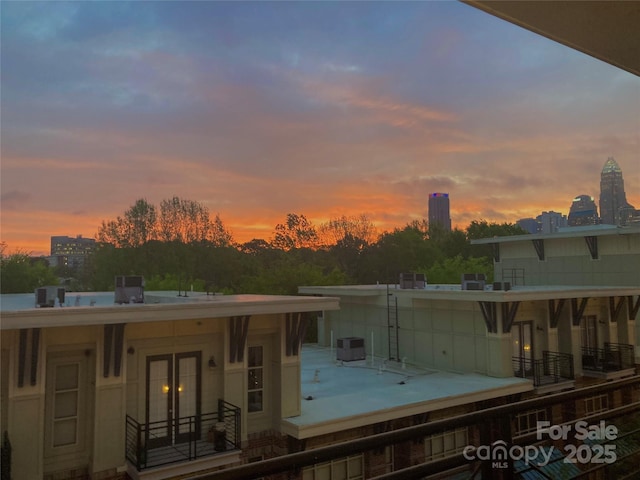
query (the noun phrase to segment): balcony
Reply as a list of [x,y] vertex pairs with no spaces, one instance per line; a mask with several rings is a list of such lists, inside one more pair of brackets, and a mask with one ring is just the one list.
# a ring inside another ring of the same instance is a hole
[[513,370],[515,376],[523,378],[531,379],[535,388],[538,393],[545,393],[574,387],[574,372],[573,355],[559,352],[543,351],[543,359],[529,359],[522,357],[512,357]]
[[[241,435],[240,408],[220,399],[218,403],[218,411],[194,416],[183,417],[179,419],[148,423],[140,423],[130,416],[126,416],[126,460],[135,469],[134,478],[145,478],[141,473],[152,469],[156,471],[161,467],[189,462],[199,462],[205,468],[233,462],[239,457]],[[199,460],[215,457],[231,457],[230,461],[210,463]],[[171,476],[180,473],[175,469],[167,469]],[[167,431],[174,432],[170,437],[166,435]],[[238,455],[228,456],[230,452]]]
[[582,360],[583,372],[585,376],[591,376],[608,379],[619,378],[625,376],[635,374],[634,353],[634,346],[627,344],[622,344],[605,342],[603,348],[582,347],[581,351],[582,355]]

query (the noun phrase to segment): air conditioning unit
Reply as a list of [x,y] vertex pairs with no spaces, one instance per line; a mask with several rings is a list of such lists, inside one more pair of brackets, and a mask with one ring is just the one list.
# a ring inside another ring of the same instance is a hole
[[427,283],[425,274],[421,273],[401,273],[400,275],[399,284],[401,289],[425,289]]
[[145,284],[143,276],[115,276],[115,303],[121,304],[126,303],[144,303],[144,286]]
[[475,273],[470,274],[466,273],[462,274],[461,281],[461,290],[484,290],[485,286],[486,280],[485,274],[479,273],[475,274]]
[[499,282],[493,282],[493,289],[494,291],[498,290],[502,290],[507,291],[511,289],[511,286],[510,282],[503,282],[505,283]]
[[40,287],[35,290],[35,306],[41,308],[54,307],[56,303],[56,299],[58,300],[60,305],[63,305],[65,301],[65,289],[61,287],[55,286],[48,286],[46,287]]
[[366,358],[365,351],[364,339],[359,337],[346,337],[337,339],[337,360],[346,361],[364,360]]

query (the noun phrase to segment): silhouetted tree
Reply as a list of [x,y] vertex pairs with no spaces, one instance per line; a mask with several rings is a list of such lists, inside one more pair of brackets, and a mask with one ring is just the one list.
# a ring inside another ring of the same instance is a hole
[[318,235],[316,229],[310,221],[303,215],[288,213],[285,222],[281,224],[277,224],[275,228],[275,233],[271,243],[274,247],[286,251],[303,248],[316,248],[318,245]]

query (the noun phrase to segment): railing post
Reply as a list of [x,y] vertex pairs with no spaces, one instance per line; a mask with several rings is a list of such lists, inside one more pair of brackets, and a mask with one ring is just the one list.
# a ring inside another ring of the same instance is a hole
[[218,399],[218,422],[223,422],[224,420],[224,400],[222,399]]
[[136,467],[139,472],[141,468],[141,456],[143,455],[142,436],[141,428],[140,424],[136,421]]

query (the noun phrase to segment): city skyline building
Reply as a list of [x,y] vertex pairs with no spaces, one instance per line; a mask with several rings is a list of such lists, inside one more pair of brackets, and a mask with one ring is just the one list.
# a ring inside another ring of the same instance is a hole
[[429,226],[431,227],[438,224],[446,231],[451,231],[450,205],[449,194],[436,192],[429,195],[428,210],[428,216]]
[[529,217],[530,218],[523,218],[516,221],[516,225],[527,231],[528,233],[533,234],[539,232],[539,224],[537,220],[533,218]]
[[94,252],[96,244],[95,238],[84,238],[81,234],[75,237],[63,236],[51,236],[51,254],[49,258],[50,265],[55,266],[64,266],[74,268],[79,268],[84,266],[86,258]]
[[557,232],[561,228],[568,226],[568,221],[567,216],[555,211],[543,211],[540,215],[536,217],[539,227],[539,233],[550,233]]
[[628,217],[633,216],[635,208],[627,202],[622,171],[616,160],[612,157],[608,157],[601,172],[599,205],[600,207],[600,222],[606,224],[619,225],[625,223]]
[[593,197],[585,194],[574,197],[568,217],[568,226],[572,227],[576,226],[595,225],[599,223],[598,211]]

